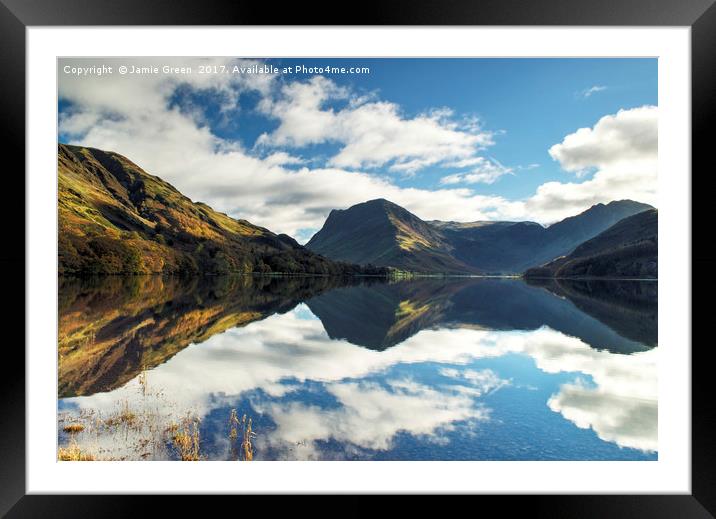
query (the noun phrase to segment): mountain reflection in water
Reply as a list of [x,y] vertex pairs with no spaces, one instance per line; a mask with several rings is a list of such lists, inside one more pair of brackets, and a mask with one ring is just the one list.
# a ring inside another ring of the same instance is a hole
[[[172,397],[176,413],[192,412],[200,417],[204,450],[210,459],[230,459],[228,443],[221,439],[231,408],[254,417],[256,459],[657,459],[657,282],[615,281],[552,281],[535,286],[516,279],[460,278],[425,278],[391,281],[374,278],[256,277],[181,278],[141,276],[96,279],[61,279],[59,306],[59,406],[62,413],[107,412],[118,403],[136,399],[138,385],[147,383]],[[61,444],[69,440],[60,432]]]

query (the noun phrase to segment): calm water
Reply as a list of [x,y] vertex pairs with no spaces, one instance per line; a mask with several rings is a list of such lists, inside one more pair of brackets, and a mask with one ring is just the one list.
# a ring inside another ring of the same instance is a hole
[[[231,412],[252,419],[252,454],[255,460],[657,460],[657,282],[614,281],[566,282],[532,285],[514,279],[421,279],[395,282],[317,278],[240,277],[186,280],[156,277],[114,277],[102,280],[62,280],[60,286],[59,402],[58,431],[60,446],[76,446],[100,459],[175,459],[180,455],[170,439],[178,424],[195,424],[202,459],[241,459],[242,425],[236,438],[231,436]],[[62,429],[73,422],[86,426],[81,433],[68,434]]]

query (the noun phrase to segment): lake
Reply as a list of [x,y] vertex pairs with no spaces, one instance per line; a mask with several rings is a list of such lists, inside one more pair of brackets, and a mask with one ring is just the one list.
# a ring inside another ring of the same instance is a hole
[[247,276],[192,278],[149,276],[59,279],[58,440],[62,459],[343,460],[657,460],[657,361],[657,281],[549,281],[528,283],[519,279],[481,278],[422,278],[401,280]]

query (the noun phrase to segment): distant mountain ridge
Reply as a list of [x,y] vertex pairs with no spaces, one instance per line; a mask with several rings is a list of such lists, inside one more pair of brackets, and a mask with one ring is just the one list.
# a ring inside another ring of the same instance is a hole
[[[562,333],[578,338],[592,347],[619,353],[632,353],[656,346],[656,283],[623,281],[542,280],[537,286],[514,279],[453,277],[443,279],[428,277],[408,281],[363,283],[325,291],[305,301],[312,313],[317,316],[331,339],[342,339],[354,344],[381,351],[401,343],[423,330],[429,329],[536,330],[545,325]],[[560,291],[550,287],[559,282]],[[574,289],[583,285],[589,289]],[[550,288],[542,289],[546,282]]]
[[335,210],[331,212],[323,227],[305,246],[331,259],[383,266],[424,273],[503,274],[520,274],[527,269],[567,254],[583,242],[592,238],[624,218],[653,208],[649,205],[629,200],[614,201],[607,204],[598,204],[579,214],[546,227],[534,222],[458,222],[426,221],[384,198],[358,204],[344,210]]
[[568,255],[560,257],[542,266],[529,269],[525,274],[528,277],[609,277],[656,278],[658,273],[658,210],[652,209],[623,219],[595,237],[586,241],[577,247]]
[[193,202],[168,183],[148,173],[122,155],[97,149],[59,144],[58,149],[58,249],[60,274],[117,274],[184,273],[219,274],[230,273],[281,273],[350,274],[368,272],[363,268],[331,261],[306,249],[289,236],[275,233],[244,220],[237,220],[218,212],[201,202]]
[[624,218],[652,208],[651,206],[629,200],[621,200],[603,204],[597,204],[583,212],[546,227],[534,222],[478,222],[467,224],[459,224],[440,222],[430,222],[435,226],[441,229],[455,249],[455,256],[460,260],[490,273],[521,273],[530,267],[542,264],[555,258],[568,253],[580,244],[598,234]]

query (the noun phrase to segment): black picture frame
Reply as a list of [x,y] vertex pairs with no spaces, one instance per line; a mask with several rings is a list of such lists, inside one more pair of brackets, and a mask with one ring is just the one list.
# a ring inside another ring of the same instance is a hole
[[[716,256],[710,251],[709,210],[706,166],[712,146],[710,134],[716,120],[716,0],[548,0],[416,1],[366,1],[348,17],[340,18],[338,10],[298,3],[287,3],[278,8],[270,2],[175,0],[0,0],[0,100],[1,112],[0,137],[6,153],[3,161],[4,213],[16,215],[4,229],[5,246],[0,249],[0,265],[8,275],[3,283],[6,293],[13,296],[13,304],[4,312],[8,330],[15,329],[25,314],[24,284],[17,272],[33,275],[26,270],[25,227],[19,225],[19,214],[25,214],[25,33],[27,26],[144,25],[408,25],[691,26],[692,56],[692,171],[704,170],[699,174],[680,172],[692,181],[692,273],[699,282],[692,285],[692,331],[704,329],[704,320],[697,326],[697,317],[706,317],[709,305],[693,305],[693,296],[711,291],[715,282],[707,274],[714,271]],[[492,497],[507,517],[527,504],[530,514],[552,517],[713,517],[716,512],[716,449],[714,445],[716,415],[711,399],[708,354],[710,343],[691,340],[692,368],[692,495],[556,496]],[[136,496],[93,496],[25,495],[25,356],[17,341],[5,343],[5,371],[0,379],[3,410],[0,414],[0,436],[4,447],[0,461],[0,513],[13,517],[126,516],[139,510]],[[351,512],[357,514],[373,506],[355,497]],[[187,499],[163,499],[163,506],[179,506],[186,510]]]

